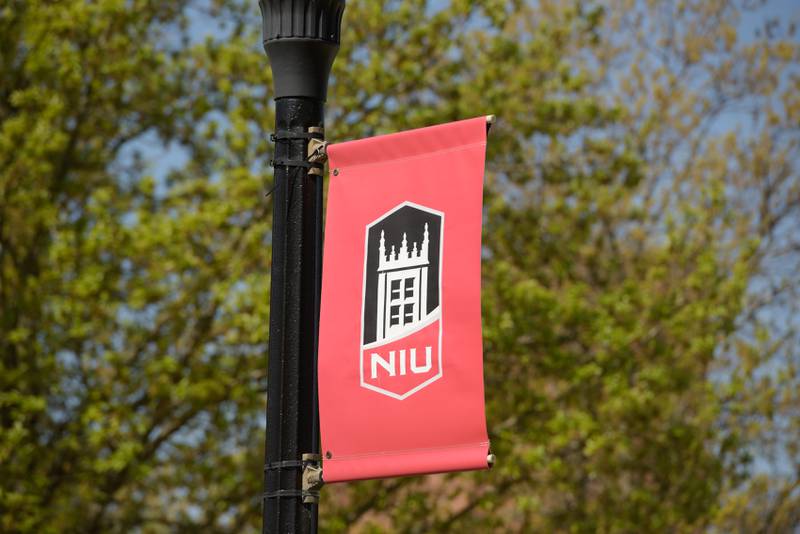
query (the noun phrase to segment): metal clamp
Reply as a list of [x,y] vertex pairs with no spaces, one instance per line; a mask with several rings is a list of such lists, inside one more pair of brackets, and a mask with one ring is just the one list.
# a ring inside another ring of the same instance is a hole
[[313,163],[322,164],[320,167],[314,167],[309,170],[309,174],[313,175],[322,176],[324,164],[327,160],[327,148],[328,142],[324,140],[324,128],[320,127],[309,127],[308,131],[310,135],[316,136],[309,139],[307,154],[308,161]]
[[328,142],[321,139],[310,139],[308,146],[308,158],[310,162],[317,163],[324,163],[327,159],[327,151]]
[[321,457],[319,454],[306,453],[302,455],[302,461],[304,465],[302,475],[302,481],[303,503],[319,503],[320,490],[324,484],[322,476],[322,469],[320,465]]

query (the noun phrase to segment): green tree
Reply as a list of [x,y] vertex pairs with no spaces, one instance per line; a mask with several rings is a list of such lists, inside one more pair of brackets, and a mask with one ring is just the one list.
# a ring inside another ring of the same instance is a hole
[[[485,196],[484,326],[488,417],[498,464],[493,471],[335,485],[324,489],[321,516],[324,531],[787,532],[800,524],[800,391],[798,341],[800,49],[781,2],[607,0],[603,2],[374,0],[347,3],[342,50],[334,67],[327,122],[330,139],[343,140],[488,113],[500,115],[490,140]],[[8,1],[0,14],[0,532],[255,532],[259,530],[269,273],[271,82],[259,35],[259,14],[254,2],[220,0],[164,2],[110,0]]]

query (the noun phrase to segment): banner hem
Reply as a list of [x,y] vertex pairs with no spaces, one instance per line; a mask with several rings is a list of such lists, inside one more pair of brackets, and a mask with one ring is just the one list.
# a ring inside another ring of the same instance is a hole
[[413,449],[355,455],[323,460],[323,477],[326,483],[331,483],[381,478],[418,475],[459,471],[488,469],[489,441],[484,442],[424,449]]
[[[459,145],[454,147],[416,154],[411,154],[403,156],[382,158],[363,163],[345,163],[335,164],[332,160],[340,158],[345,159],[340,155],[333,156],[329,155],[331,163],[331,168],[337,168],[340,172],[345,170],[399,162],[417,159],[421,159],[433,157],[444,153],[448,153],[464,151],[478,147],[483,147],[484,149],[488,146],[485,140],[480,142]],[[329,152],[332,145],[329,145]]]

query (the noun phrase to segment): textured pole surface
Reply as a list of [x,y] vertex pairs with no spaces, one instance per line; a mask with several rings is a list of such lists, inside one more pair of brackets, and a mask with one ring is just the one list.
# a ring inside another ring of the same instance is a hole
[[[268,379],[266,462],[269,467],[279,462],[300,461],[302,453],[319,453],[316,396],[316,344],[321,255],[322,177],[308,175],[306,168],[275,165],[270,329]],[[265,470],[265,491],[264,508],[264,532],[274,533],[293,532],[314,532],[311,526],[316,524],[317,505],[303,503],[300,493],[302,465]],[[305,98],[282,98],[277,101],[276,129],[303,132],[310,126],[323,126],[323,102]],[[301,139],[276,142],[275,159],[305,159],[307,141]],[[273,495],[285,491],[285,496]]]
[[265,48],[272,66],[276,101],[276,134],[273,202],[272,261],[267,407],[267,431],[265,459],[263,509],[263,532],[272,534],[317,532],[317,503],[304,502],[302,491],[302,454],[319,453],[316,368],[322,241],[322,177],[309,174],[307,152],[309,127],[323,127],[328,75],[339,44],[339,31],[344,4],[344,0],[261,0]]

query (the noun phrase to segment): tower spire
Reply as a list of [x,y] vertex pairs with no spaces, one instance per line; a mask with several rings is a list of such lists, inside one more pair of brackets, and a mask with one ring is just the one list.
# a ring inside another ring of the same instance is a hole
[[426,262],[428,258],[429,238],[428,223],[425,223],[424,228],[423,239],[421,247],[421,256]]
[[382,268],[386,262],[386,257],[385,238],[384,230],[381,230],[379,245],[379,264]]
[[[378,268],[380,271],[392,269],[392,270],[416,267],[427,264],[429,255],[428,250],[430,241],[429,236],[428,224],[426,223],[424,227],[423,238],[422,242],[416,241],[409,242],[408,236],[408,232],[403,232],[401,244],[397,245],[393,243],[389,245],[392,241],[392,236],[390,235],[387,242],[387,238],[383,229],[380,233],[378,250],[379,262]],[[387,254],[387,249],[391,250]]]

